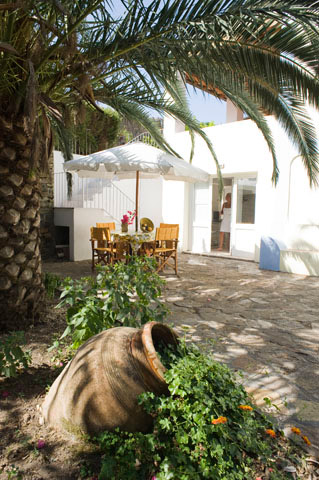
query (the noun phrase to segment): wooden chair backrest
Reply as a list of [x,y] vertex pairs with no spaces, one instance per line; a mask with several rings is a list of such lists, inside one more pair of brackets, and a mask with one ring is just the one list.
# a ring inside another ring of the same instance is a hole
[[160,228],[170,228],[177,227],[177,237],[178,239],[179,231],[179,224],[174,224],[160,223]]
[[103,228],[109,228],[110,230],[114,230],[116,229],[115,224],[115,222],[110,222],[106,223],[96,223],[96,227]]
[[158,241],[162,242],[163,241],[167,241],[172,240],[170,241],[176,240],[174,241],[178,240],[179,227],[177,226],[173,226],[175,227],[160,227],[156,229],[156,231],[155,240]]
[[107,247],[109,242],[111,241],[111,238],[110,229],[106,227],[91,227],[90,229],[92,245],[93,249],[94,247],[94,241],[97,241],[97,247],[100,248]]
[[179,227],[179,224],[174,224],[160,223],[160,228],[166,228],[175,227]]

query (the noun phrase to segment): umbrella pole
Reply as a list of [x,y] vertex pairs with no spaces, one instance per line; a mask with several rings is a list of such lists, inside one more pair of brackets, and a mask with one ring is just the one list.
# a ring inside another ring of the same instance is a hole
[[136,174],[136,191],[135,208],[136,213],[135,222],[135,227],[136,233],[138,230],[138,214],[139,196],[139,171],[137,171]]

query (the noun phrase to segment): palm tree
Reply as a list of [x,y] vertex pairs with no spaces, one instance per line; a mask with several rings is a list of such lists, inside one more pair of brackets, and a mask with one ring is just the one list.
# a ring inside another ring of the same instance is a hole
[[264,116],[265,112],[276,116],[300,151],[311,182],[315,182],[318,171],[318,161],[314,130],[305,110],[306,101],[318,108],[319,90],[318,79],[318,1],[296,0],[175,0],[151,0],[147,5],[141,0],[121,0],[124,12],[118,19],[112,11],[111,0],[8,0],[0,3],[0,213],[1,217],[0,234],[0,327],[8,329],[23,325],[36,315],[43,290],[41,276],[39,199],[39,172],[45,168],[52,146],[52,131],[56,132],[64,142],[66,160],[72,156],[67,147],[65,125],[72,111],[80,115],[83,105],[90,104],[103,115],[99,102],[111,107],[127,118],[137,121],[147,129],[162,148],[171,150],[147,112],[150,107],[157,112],[165,111],[183,121],[192,132],[197,132],[206,139],[215,160],[214,150],[185,105],[185,99],[176,79],[177,75],[191,83],[203,83],[229,99],[248,114],[261,130],[272,153],[274,164],[274,182],[278,176],[274,144]]

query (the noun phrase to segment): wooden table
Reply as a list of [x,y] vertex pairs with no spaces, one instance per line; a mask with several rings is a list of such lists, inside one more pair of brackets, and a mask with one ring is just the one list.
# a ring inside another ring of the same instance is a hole
[[155,238],[155,231],[151,232],[135,231],[121,232],[123,231],[112,231],[111,234],[115,242],[118,238],[124,241],[128,241],[132,249],[132,254],[136,255],[142,244],[146,242],[152,242]]

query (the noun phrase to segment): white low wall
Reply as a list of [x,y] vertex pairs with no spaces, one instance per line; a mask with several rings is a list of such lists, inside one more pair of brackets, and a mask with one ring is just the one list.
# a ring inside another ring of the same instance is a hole
[[282,250],[280,253],[280,271],[290,273],[305,275],[315,276],[319,276],[319,251],[303,250],[297,250],[289,249],[287,250]]
[[92,255],[91,251],[90,234],[90,227],[95,226],[97,222],[106,222],[114,220],[107,217],[102,209],[67,208],[66,208],[54,208],[54,222],[55,226],[65,226],[69,228],[69,241],[70,261],[77,261],[91,259]]

